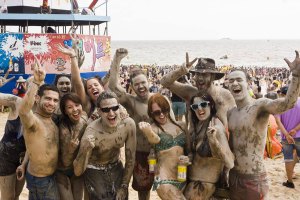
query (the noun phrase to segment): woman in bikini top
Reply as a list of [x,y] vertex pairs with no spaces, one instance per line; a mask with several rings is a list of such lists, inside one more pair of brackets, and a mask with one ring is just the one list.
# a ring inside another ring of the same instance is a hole
[[191,136],[191,143],[187,145],[189,153],[189,157],[192,157],[192,165],[189,167],[188,184],[184,192],[186,199],[209,199],[215,191],[217,182],[225,165],[229,169],[233,168],[234,161],[234,157],[229,147],[224,126],[218,118],[216,118],[216,114],[215,103],[211,96],[207,95],[200,96],[196,96],[191,99],[190,106],[190,128],[189,132]]
[[151,125],[146,122],[140,122],[139,127],[150,143],[153,147],[156,153],[157,165],[155,173],[155,178],[153,186],[153,190],[156,190],[160,198],[164,200],[181,199],[185,199],[182,190],[186,183],[177,181],[177,167],[180,160],[183,162],[188,163],[188,157],[184,155],[184,149],[186,142],[185,128],[185,124],[181,122],[175,122],[170,116],[170,105],[168,101],[160,93],[152,95],[148,102],[148,115],[154,121]]

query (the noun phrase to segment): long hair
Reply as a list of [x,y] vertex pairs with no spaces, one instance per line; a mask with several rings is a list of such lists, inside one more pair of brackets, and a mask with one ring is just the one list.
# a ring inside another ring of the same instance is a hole
[[68,93],[64,95],[63,96],[60,101],[60,108],[62,115],[62,121],[65,122],[66,125],[70,125],[71,121],[66,113],[66,108],[65,110],[66,104],[66,102],[69,100],[77,104],[83,105],[82,104],[82,102],[78,95],[74,93]]
[[155,102],[161,109],[161,110],[165,112],[164,114],[166,114],[172,123],[177,126],[183,131],[184,131],[182,127],[173,120],[170,115],[170,105],[169,103],[164,96],[159,93],[156,93],[150,97],[148,101],[148,107],[147,112],[149,117],[152,119],[156,126],[164,132],[165,132],[161,125],[156,121],[152,113],[152,106]]
[[[207,101],[211,104],[209,104],[210,108],[210,118],[215,117],[217,112],[215,105],[215,102],[211,96],[207,94],[203,95],[199,97],[201,98],[205,101]],[[195,128],[197,126],[195,126],[198,121],[199,121],[195,112],[195,111],[190,108],[191,114],[191,120],[194,125]],[[190,101],[190,105],[192,105],[194,101],[195,98],[200,96],[198,96],[196,95],[197,96],[193,96]]]
[[104,91],[104,85],[100,76],[97,75],[86,79],[82,79],[82,83],[83,83],[86,94],[88,94],[87,81],[93,79],[97,80],[103,89]]
[[[211,157],[212,155],[211,151],[207,137],[207,131],[206,133],[210,120],[211,122],[212,118],[216,116],[216,112],[215,103],[211,96],[206,94],[199,97],[206,101],[210,102],[209,103],[210,109],[210,117],[209,115],[208,120],[209,121],[205,120],[206,126],[206,128],[203,140],[202,139],[202,143],[198,149],[199,150],[196,150],[200,156],[205,157]],[[196,134],[197,136],[196,129],[197,126],[196,126],[199,121],[195,112],[195,111],[190,108],[191,112],[191,120],[193,124],[194,128],[194,132],[192,140],[193,141],[195,142]],[[190,105],[194,104],[193,103],[195,98],[199,96],[194,96],[191,98]],[[195,147],[197,146],[193,145],[195,149]],[[203,125],[201,128],[202,129]]]

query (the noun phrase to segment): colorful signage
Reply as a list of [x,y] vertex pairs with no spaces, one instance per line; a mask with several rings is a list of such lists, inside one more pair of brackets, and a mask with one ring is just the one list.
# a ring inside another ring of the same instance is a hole
[[[5,73],[9,66],[13,66],[13,71],[9,74],[32,74],[31,66],[34,64],[34,54],[41,62],[41,63],[45,68],[47,74],[51,74],[70,73],[70,69],[71,65],[69,56],[66,55],[58,51],[58,44],[71,48],[72,42],[70,35],[66,34],[0,34],[0,72],[1,74]],[[84,55],[85,59],[80,69],[81,72],[93,72],[108,71],[110,64],[110,36],[104,36],[78,35],[79,39],[79,47]]]

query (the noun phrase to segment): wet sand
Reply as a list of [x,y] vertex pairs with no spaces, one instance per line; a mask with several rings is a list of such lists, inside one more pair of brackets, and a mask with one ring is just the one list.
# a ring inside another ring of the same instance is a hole
[[[299,199],[300,189],[300,164],[297,164],[295,168],[296,176],[294,180],[294,182],[296,189],[290,189],[283,186],[282,187],[282,182],[286,181],[285,169],[282,156],[279,158],[274,160],[270,159],[266,159],[265,162],[268,173],[269,183],[270,188],[269,197],[270,200],[276,199],[295,200]],[[9,113],[0,113],[0,131],[1,139],[8,114]],[[136,191],[133,190],[130,185],[129,190],[129,199],[132,200],[138,200],[138,196]],[[25,186],[21,195],[20,196],[20,200],[24,200],[28,199],[28,191],[26,187],[27,186]],[[151,192],[151,200],[156,200],[161,199],[157,196],[156,192]]]

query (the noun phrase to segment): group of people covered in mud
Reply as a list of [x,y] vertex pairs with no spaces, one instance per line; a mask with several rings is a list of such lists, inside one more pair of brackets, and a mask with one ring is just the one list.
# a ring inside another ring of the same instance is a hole
[[[286,97],[274,100],[262,98],[256,100],[251,97],[248,91],[247,75],[242,71],[233,71],[228,74],[228,90],[214,85],[213,81],[222,78],[225,74],[216,70],[215,61],[209,58],[196,58],[191,62],[187,53],[185,65],[163,76],[161,84],[183,99],[188,105],[188,116],[184,122],[176,121],[169,100],[159,93],[150,93],[147,76],[139,69],[132,70],[130,74],[130,83],[135,95],[127,93],[120,83],[120,65],[122,60],[129,52],[125,49],[118,49],[114,55],[109,73],[103,78],[95,77],[84,80],[80,77],[79,65],[82,61],[78,54],[76,37],[72,37],[74,46],[69,48],[59,46],[58,50],[71,57],[71,76],[65,75],[58,76],[53,85],[44,84],[45,72],[39,61],[35,58],[34,72],[28,84],[26,95],[22,97],[0,93],[0,104],[10,107],[10,112],[5,127],[5,132],[0,144],[0,186],[2,199],[18,199],[26,180],[30,199],[54,199],[79,200],[83,199],[98,200],[115,199],[119,200],[128,199],[128,187],[132,176],[132,188],[137,191],[140,200],[150,200],[150,189],[156,190],[159,197],[164,200],[181,199],[197,200],[210,198],[217,195],[218,188],[228,184],[230,199],[268,199],[268,182],[263,160],[269,114],[281,113],[293,107],[298,97],[300,88],[300,60],[298,51],[294,61],[285,60],[290,68],[292,77]],[[183,83],[176,81],[189,72],[192,72],[194,84]],[[120,158],[123,146],[125,159]]]

